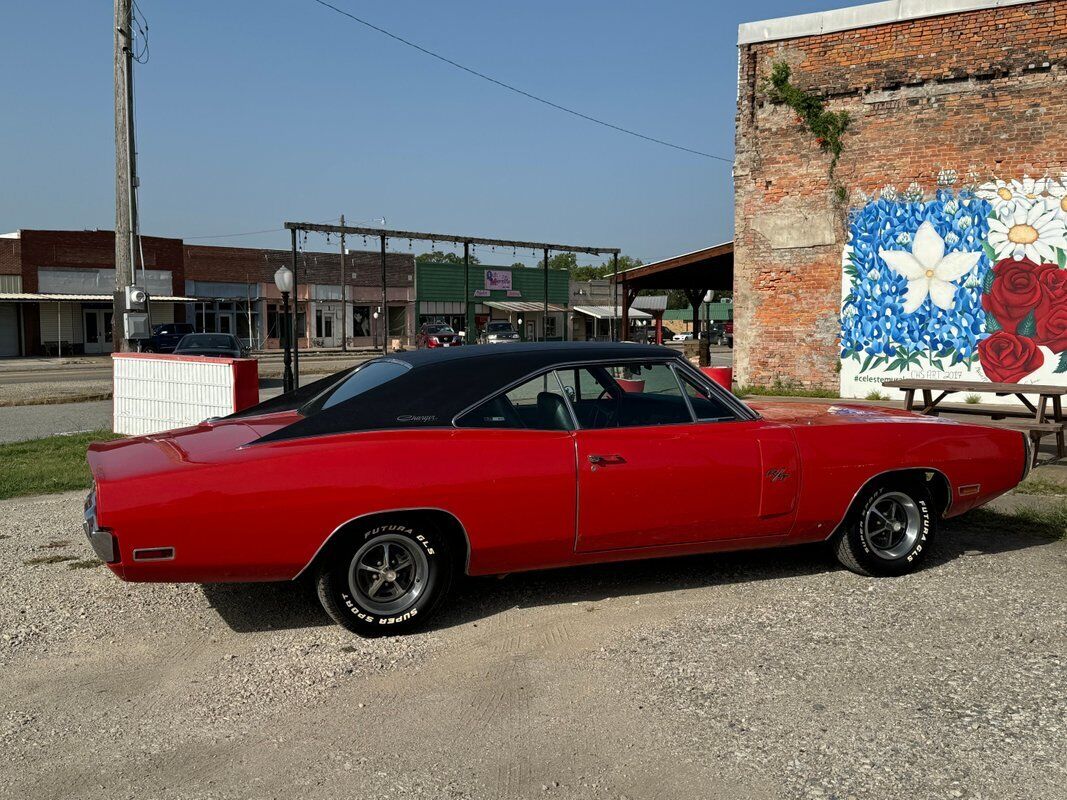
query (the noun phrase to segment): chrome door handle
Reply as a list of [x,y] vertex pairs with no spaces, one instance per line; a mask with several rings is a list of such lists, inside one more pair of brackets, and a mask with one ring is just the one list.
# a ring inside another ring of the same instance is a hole
[[621,456],[616,454],[607,455],[593,454],[589,454],[586,459],[592,464],[595,465],[618,464],[625,463],[625,459]]

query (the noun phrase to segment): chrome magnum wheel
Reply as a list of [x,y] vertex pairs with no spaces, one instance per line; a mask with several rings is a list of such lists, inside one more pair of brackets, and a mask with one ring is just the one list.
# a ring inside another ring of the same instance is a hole
[[868,545],[879,557],[889,560],[900,558],[910,551],[920,535],[922,524],[922,515],[915,500],[903,492],[890,492],[878,497],[868,506],[863,522],[863,534]]
[[865,489],[857,499],[848,518],[832,541],[839,561],[850,570],[865,575],[900,575],[914,570],[927,554],[935,531],[936,513],[931,493],[925,484],[915,481],[899,485],[887,483]]
[[386,534],[367,541],[356,553],[349,564],[348,585],[351,593],[363,606],[382,616],[386,616],[400,612],[413,605],[423,591],[429,570],[427,558],[423,549],[405,537],[395,534]]
[[324,558],[317,582],[318,594],[324,609],[339,624],[364,636],[397,634],[411,630],[423,624],[441,604],[451,585],[454,566],[446,537],[428,526],[410,524],[397,520],[350,533],[335,545]]

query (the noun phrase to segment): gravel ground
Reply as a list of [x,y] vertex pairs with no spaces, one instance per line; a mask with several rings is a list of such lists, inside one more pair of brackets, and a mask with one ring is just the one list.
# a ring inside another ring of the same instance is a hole
[[329,625],[304,585],[215,586],[123,584],[92,560],[79,528],[81,493],[0,502],[0,555],[7,567],[0,600],[0,798],[241,798],[245,797],[620,798],[1062,798],[1067,770],[1067,544],[1012,525],[996,532],[959,521],[942,537],[930,568],[896,581],[864,579],[833,567],[816,547],[615,565],[466,581],[436,628],[418,635],[367,641]]

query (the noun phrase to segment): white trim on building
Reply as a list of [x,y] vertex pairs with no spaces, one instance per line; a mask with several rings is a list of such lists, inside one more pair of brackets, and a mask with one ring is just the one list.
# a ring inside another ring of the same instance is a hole
[[887,1],[740,24],[738,31],[738,45],[783,40],[875,26],[904,21],[985,9],[1006,7],[1049,0],[885,0]]

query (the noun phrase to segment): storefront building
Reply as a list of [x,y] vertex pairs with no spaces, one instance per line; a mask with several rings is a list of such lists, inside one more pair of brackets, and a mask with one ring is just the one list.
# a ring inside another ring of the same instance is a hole
[[[417,293],[416,312],[419,325],[430,322],[444,322],[460,332],[472,328],[467,340],[475,342],[489,320],[509,320],[526,340],[564,340],[567,336],[568,318],[569,272],[565,270],[548,270],[548,314],[545,313],[545,274],[543,269],[473,265],[469,268],[465,282],[463,265],[423,263],[417,265],[416,282]],[[469,314],[469,324],[464,318]]]
[[[0,357],[31,355],[64,355],[100,354],[112,351],[112,304],[115,281],[114,262],[114,235],[109,231],[51,231],[23,230],[0,236]],[[152,301],[148,310],[153,324],[184,321],[184,267],[180,240],[146,236],[142,238],[144,270],[138,270],[137,283],[146,286]]]
[[[0,357],[97,354],[112,352],[112,298],[114,290],[114,234],[109,231],[60,231],[22,230],[0,236]],[[187,245],[178,239],[142,236],[144,269],[138,269],[135,283],[148,285],[151,323],[188,322],[199,332],[231,333],[252,349],[278,348],[283,309],[272,275],[282,265],[292,268],[291,251]],[[380,347],[385,336],[400,346],[409,344],[414,333],[414,258],[411,254],[389,253],[386,258],[386,297],[383,310],[382,265],[380,252],[347,251],[342,275],[340,253],[300,252],[297,272],[296,323],[302,348],[340,348],[343,336],[350,348]],[[340,302],[344,282],[346,303]]]

